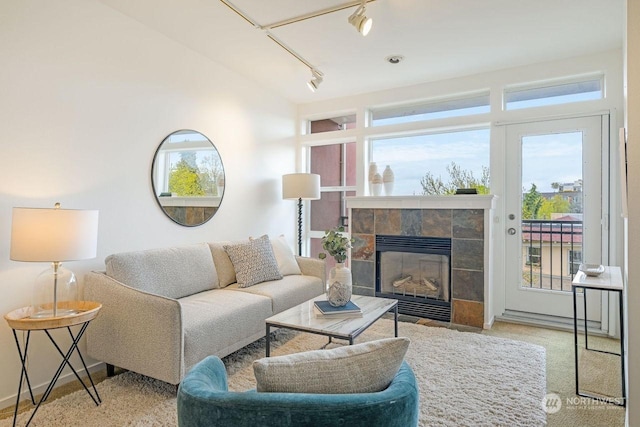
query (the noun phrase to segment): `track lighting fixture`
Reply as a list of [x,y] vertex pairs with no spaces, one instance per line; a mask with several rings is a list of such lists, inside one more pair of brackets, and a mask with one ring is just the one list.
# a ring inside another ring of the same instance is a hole
[[361,4],[352,15],[349,16],[348,21],[353,26],[364,36],[368,34],[372,26],[372,19],[367,17],[365,14],[366,12],[366,4],[367,0],[362,0]]
[[313,69],[311,69],[312,74],[312,78],[308,83],[307,81],[307,85],[312,92],[316,91],[323,80],[323,74],[317,70]]

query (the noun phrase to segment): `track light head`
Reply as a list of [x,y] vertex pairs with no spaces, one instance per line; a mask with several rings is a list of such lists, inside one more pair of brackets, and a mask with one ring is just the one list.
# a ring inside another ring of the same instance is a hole
[[362,3],[356,10],[353,14],[349,16],[348,21],[353,26],[364,36],[368,34],[371,29],[372,25],[372,19],[367,17],[365,14],[366,12],[366,0],[363,0]]
[[312,74],[312,78],[308,83],[307,81],[307,85],[312,92],[316,91],[323,80],[323,75],[317,70],[311,69]]

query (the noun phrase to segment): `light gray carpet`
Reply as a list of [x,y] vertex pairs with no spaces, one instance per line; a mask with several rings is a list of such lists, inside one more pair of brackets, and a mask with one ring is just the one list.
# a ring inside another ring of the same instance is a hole
[[[412,341],[406,358],[418,378],[421,403],[420,426],[540,426],[546,424],[546,417],[541,404],[545,391],[545,352],[542,347],[522,342],[407,323],[399,323],[399,335],[409,337]],[[176,402],[174,388],[164,383],[128,372],[97,384],[103,403],[97,408],[83,390],[63,397],[40,408],[31,425],[38,426],[176,426]],[[242,391],[255,386],[251,362],[264,355],[264,340],[260,340],[224,359],[230,378],[230,390]],[[287,354],[321,347],[326,341],[324,337],[281,330],[276,333],[273,354]],[[357,341],[377,339],[393,335],[393,322],[383,318],[363,334]],[[18,425],[24,425],[30,413],[19,414]],[[0,421],[0,427],[11,426],[12,419]]]

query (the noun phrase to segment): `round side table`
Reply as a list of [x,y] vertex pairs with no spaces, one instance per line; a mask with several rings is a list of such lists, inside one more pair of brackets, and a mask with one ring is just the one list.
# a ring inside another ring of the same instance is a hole
[[[32,307],[24,307],[13,311],[3,316],[12,329],[22,366],[14,414],[13,426],[15,427],[22,388],[23,379],[26,379],[32,403],[36,406],[25,426],[29,425],[41,404],[48,398],[65,366],[69,367],[96,405],[102,403],[78,345],[89,324],[98,314],[102,304],[90,301],[71,301],[59,303],[58,307],[70,313],[62,316],[52,317],[32,318],[33,311]],[[62,358],[61,363],[40,400],[36,404],[27,371],[26,362],[31,331],[44,331]],[[50,333],[52,329],[66,328],[72,340],[70,347],[65,353],[56,342]],[[71,364],[69,359],[74,352],[77,353],[88,377],[93,393],[79,375],[76,370]],[[18,339],[17,331],[27,331],[24,348],[22,348]],[[72,326],[80,326],[79,332],[75,336],[71,329]]]

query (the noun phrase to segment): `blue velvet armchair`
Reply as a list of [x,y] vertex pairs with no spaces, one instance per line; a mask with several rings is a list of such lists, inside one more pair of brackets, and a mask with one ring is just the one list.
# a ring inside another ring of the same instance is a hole
[[229,392],[225,367],[218,357],[210,356],[193,367],[180,384],[177,399],[179,427],[226,426],[224,427],[255,426],[346,426],[353,427],[362,426],[407,427],[418,426],[419,396],[417,383],[413,372],[407,363],[403,362],[397,374],[389,386],[383,391],[371,393],[341,394],[271,393],[251,391],[243,392]]

